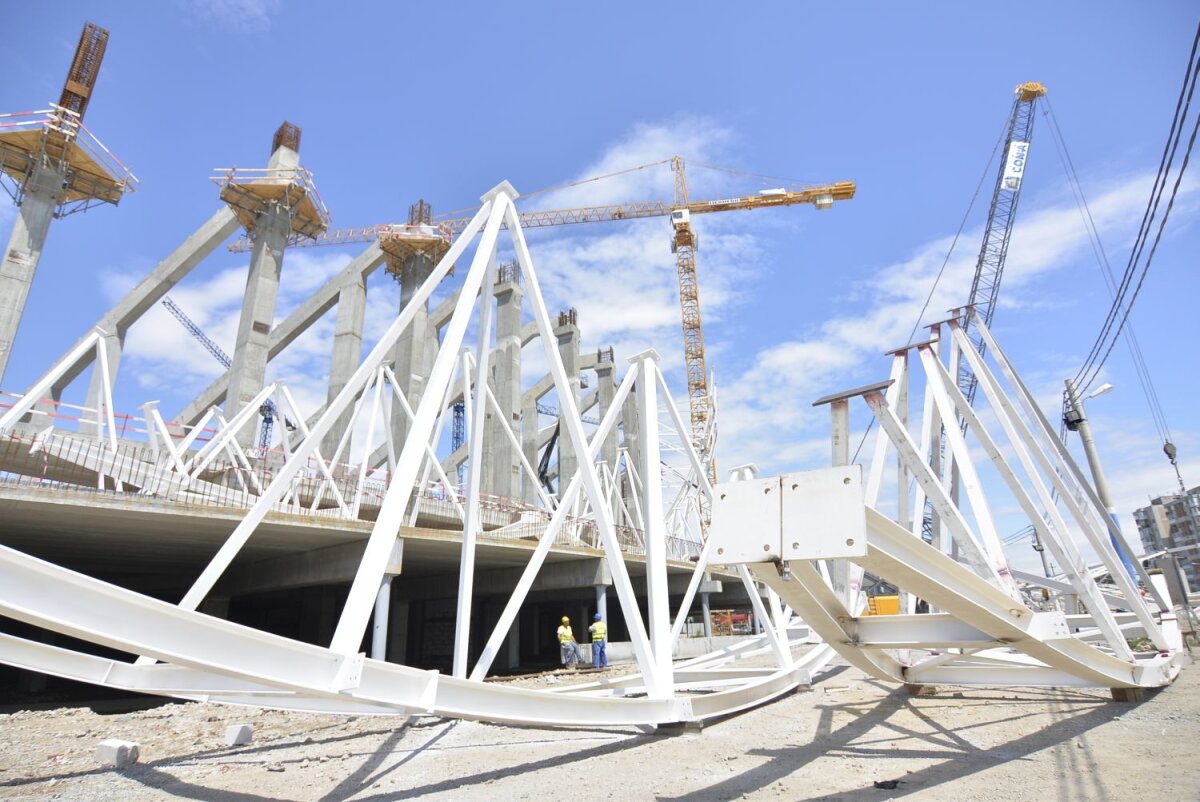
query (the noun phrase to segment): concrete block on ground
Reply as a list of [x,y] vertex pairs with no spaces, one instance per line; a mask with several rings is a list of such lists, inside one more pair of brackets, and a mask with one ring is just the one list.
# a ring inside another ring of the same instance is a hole
[[670,722],[658,724],[655,731],[656,734],[666,736],[673,736],[699,732],[703,730],[704,726],[704,721],[694,720],[696,721],[688,721]]
[[108,739],[97,745],[96,756],[97,761],[103,765],[118,768],[122,768],[137,762],[140,754],[140,748],[138,744],[118,739]]
[[247,724],[235,724],[227,727],[225,731],[225,741],[227,745],[232,746],[244,745],[250,742],[253,736],[253,729],[251,725]]
[[928,697],[937,695],[939,691],[938,687],[933,685],[919,684],[906,684],[905,687],[909,696],[918,697]]
[[1111,694],[1113,701],[1124,703],[1140,703],[1146,700],[1145,688],[1115,688],[1111,689]]

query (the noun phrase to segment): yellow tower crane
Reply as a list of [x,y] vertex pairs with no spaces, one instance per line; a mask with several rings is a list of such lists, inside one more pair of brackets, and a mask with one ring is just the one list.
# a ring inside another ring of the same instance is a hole
[[[755,194],[695,202],[689,199],[683,157],[678,157],[621,171],[622,174],[669,162],[674,173],[674,201],[645,201],[518,213],[523,228],[535,228],[669,216],[673,227],[671,247],[676,259],[693,442],[709,464],[710,476],[715,482],[715,462],[708,450],[711,409],[704,346],[696,259],[697,241],[690,218],[698,214],[810,204],[817,209],[829,209],[835,201],[853,199],[856,187],[852,181],[794,189],[782,188],[764,189]],[[424,200],[410,209],[409,223],[327,230],[313,239],[294,236],[288,247],[306,247],[379,241],[384,252],[400,257],[416,251],[442,251],[468,224],[470,217],[459,217],[432,222]],[[250,242],[243,237],[229,247],[236,252],[250,250]],[[567,185],[572,186],[609,177],[601,176]]]

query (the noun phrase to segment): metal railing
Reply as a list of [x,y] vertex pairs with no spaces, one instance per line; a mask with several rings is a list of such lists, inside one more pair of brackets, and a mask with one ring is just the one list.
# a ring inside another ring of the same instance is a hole
[[[79,491],[106,495],[113,499],[133,496],[172,503],[248,510],[284,463],[284,453],[246,450],[246,462],[216,457],[193,478],[172,469],[170,456],[146,443],[120,440],[115,453],[107,442],[79,435],[56,432],[38,435],[6,434],[0,437],[0,486]],[[551,519],[551,512],[519,500],[484,494],[479,501],[485,528],[481,538],[498,542],[540,539]],[[314,458],[299,471],[275,511],[319,517],[347,519]],[[440,528],[461,520],[458,510],[466,501],[466,494],[435,483],[414,496],[418,522]],[[554,540],[554,546],[604,549],[597,523],[592,518],[568,516]],[[357,507],[359,520],[374,520],[387,489],[388,478],[374,477],[363,483]],[[359,489],[357,467],[338,464],[331,472],[335,488],[349,508]],[[642,531],[619,525],[614,528],[622,552],[634,556],[646,555]],[[697,557],[702,544],[684,538],[666,537],[668,558],[686,562]],[[134,432],[140,419],[125,416]]]

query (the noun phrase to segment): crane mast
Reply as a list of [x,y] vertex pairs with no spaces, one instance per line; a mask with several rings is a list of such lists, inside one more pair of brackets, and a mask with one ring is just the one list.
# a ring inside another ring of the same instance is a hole
[[[992,198],[987,222],[968,301],[989,327],[992,322],[1019,199],[1033,131],[1035,106],[1038,98],[1045,94],[1046,88],[1039,82],[1027,82],[1017,87],[1007,130],[1004,151]],[[977,379],[963,360],[958,367],[957,384],[969,402],[973,402],[977,386]],[[964,327],[965,333],[977,352],[982,355],[986,349],[983,338],[968,322]]]
[[[1047,92],[1041,82],[1027,82],[1017,86],[1006,132],[1004,154],[1000,164],[968,301],[968,308],[973,307],[980,313],[986,325],[990,326],[992,322],[1028,158],[1033,128],[1036,100]],[[965,360],[960,358],[957,368],[957,385],[969,403],[973,404],[978,382]],[[923,513],[922,530],[923,539],[930,543],[935,538],[933,506],[927,497]],[[970,323],[969,314],[963,323],[965,333],[976,352],[983,355],[986,345],[982,337]],[[940,465],[945,451],[945,425],[944,421],[936,453]],[[951,482],[951,493],[957,493],[957,476]],[[966,420],[960,419],[957,424],[965,432]]]
[[[691,225],[683,160],[677,156],[673,158],[675,204],[671,214],[673,229],[672,250],[676,258],[684,353],[693,442],[700,451],[702,458],[709,456],[704,453],[710,414],[706,361],[704,350],[702,324],[695,255],[697,240]],[[715,465],[710,458],[710,479],[715,475]]]

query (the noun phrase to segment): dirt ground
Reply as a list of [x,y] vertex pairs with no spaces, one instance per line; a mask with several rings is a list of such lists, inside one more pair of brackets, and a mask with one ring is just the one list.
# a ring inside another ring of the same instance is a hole
[[[425,798],[432,800],[722,800],[726,799],[999,801],[1116,802],[1147,799],[1200,800],[1200,666],[1192,666],[1172,685],[1137,705],[1111,702],[1108,692],[1034,689],[987,691],[948,688],[931,697],[916,697],[844,667],[835,667],[812,688],[692,733],[668,736],[625,730],[556,731],[429,718],[394,719],[260,712],[205,704],[171,704],[132,713],[100,715],[85,707],[0,715],[0,798],[82,800],[379,800]],[[141,762],[125,770],[102,769],[95,761],[95,744],[111,736],[140,742]],[[240,748],[222,745],[226,725],[251,722],[255,740]],[[894,791],[874,787],[875,781],[900,780]]]

